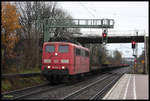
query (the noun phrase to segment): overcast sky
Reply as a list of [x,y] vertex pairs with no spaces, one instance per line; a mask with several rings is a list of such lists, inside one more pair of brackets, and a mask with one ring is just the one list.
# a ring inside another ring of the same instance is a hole
[[[63,1],[65,2],[58,2],[59,7],[63,9],[67,12],[75,19],[99,19],[106,18],[113,19],[115,20],[115,24],[114,29],[110,29],[108,33],[108,35],[111,34],[116,34],[116,35],[121,32],[122,32],[123,35],[129,34],[129,32],[133,32],[131,33],[134,34],[134,31],[137,30],[139,31],[139,34],[144,34],[145,31],[147,37],[148,33],[148,10],[148,2],[107,2],[78,2],[69,2]],[[122,52],[123,57],[132,57],[133,51],[131,48],[131,43],[125,43],[127,44],[122,43],[120,44],[110,44],[106,45],[108,50],[110,50],[110,53],[112,53],[112,51],[117,49],[118,50],[121,52]],[[138,43],[138,55],[140,55],[144,47],[144,44],[142,43]],[[85,30],[89,32],[96,31],[98,34],[101,29],[98,30],[94,29],[81,29],[83,30],[80,30],[84,32]]]

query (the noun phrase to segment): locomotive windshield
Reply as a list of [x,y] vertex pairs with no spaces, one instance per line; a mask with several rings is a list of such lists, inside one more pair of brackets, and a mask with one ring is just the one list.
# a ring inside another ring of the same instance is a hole
[[52,46],[48,45],[46,47],[46,52],[54,52],[55,50],[55,46],[50,45]]
[[60,45],[58,49],[59,52],[64,52],[62,53],[67,52],[68,52],[68,46],[62,45]]

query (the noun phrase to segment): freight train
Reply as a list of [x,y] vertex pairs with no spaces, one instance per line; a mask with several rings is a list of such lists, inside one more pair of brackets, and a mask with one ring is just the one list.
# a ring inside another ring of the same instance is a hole
[[[88,48],[83,47],[83,46],[68,42],[45,42],[43,45],[42,62],[42,68],[41,66],[42,73],[46,79],[50,81],[51,83],[55,83],[61,81],[65,78],[66,78],[78,75],[80,76],[84,74],[89,72],[96,71],[99,69],[103,69],[102,67],[100,68],[100,66],[90,66],[90,52]],[[108,66],[107,66],[107,67],[112,68]],[[105,67],[106,67],[106,66],[102,66]]]

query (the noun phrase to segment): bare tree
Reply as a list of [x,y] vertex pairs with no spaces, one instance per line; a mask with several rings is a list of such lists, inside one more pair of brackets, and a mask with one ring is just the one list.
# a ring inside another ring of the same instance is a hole
[[103,45],[99,44],[86,44],[85,47],[89,48],[90,52],[90,61],[91,65],[98,65],[105,64],[107,60],[107,50]]
[[114,56],[115,64],[120,64],[122,60],[122,56],[121,52],[120,52],[117,50],[116,50],[113,52]]
[[[24,64],[23,68],[27,68],[37,67],[39,64],[40,66],[42,54],[38,52],[41,50],[41,47],[39,47],[39,41],[41,37],[44,33],[43,25],[47,25],[45,21],[45,19],[54,19],[53,22],[57,24],[60,22],[64,23],[68,23],[63,21],[65,20],[57,21],[57,19],[72,19],[71,15],[61,9],[57,8],[57,6],[58,6],[56,2],[17,2],[15,3],[18,9],[18,13],[19,11],[21,15],[20,18],[20,23],[22,26],[21,30],[18,31],[18,34],[20,34],[20,39],[21,37],[20,43],[16,46],[16,50],[21,58],[20,60],[23,61],[20,63]],[[71,31],[66,28],[51,28],[48,30],[53,31],[54,31],[56,37],[57,36],[66,36],[71,37],[69,36],[73,33],[69,33],[74,31],[75,30],[71,30]],[[68,22],[73,24],[75,24],[72,22]],[[48,22],[51,23],[53,23],[52,22]]]

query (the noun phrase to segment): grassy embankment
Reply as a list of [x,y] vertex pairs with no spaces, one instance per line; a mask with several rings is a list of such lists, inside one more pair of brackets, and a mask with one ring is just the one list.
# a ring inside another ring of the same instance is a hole
[[[1,91],[2,93],[5,92],[14,90],[28,87],[40,84],[44,82],[45,80],[46,79],[40,76],[32,76],[34,77],[19,78],[19,77],[11,79],[10,78],[6,79],[1,79]],[[18,71],[14,69],[12,70],[10,70],[4,73],[9,73],[7,74],[12,73],[10,74],[15,73],[28,73],[37,72],[41,72],[40,68],[34,68],[36,69],[28,70],[23,70],[18,72]]]

